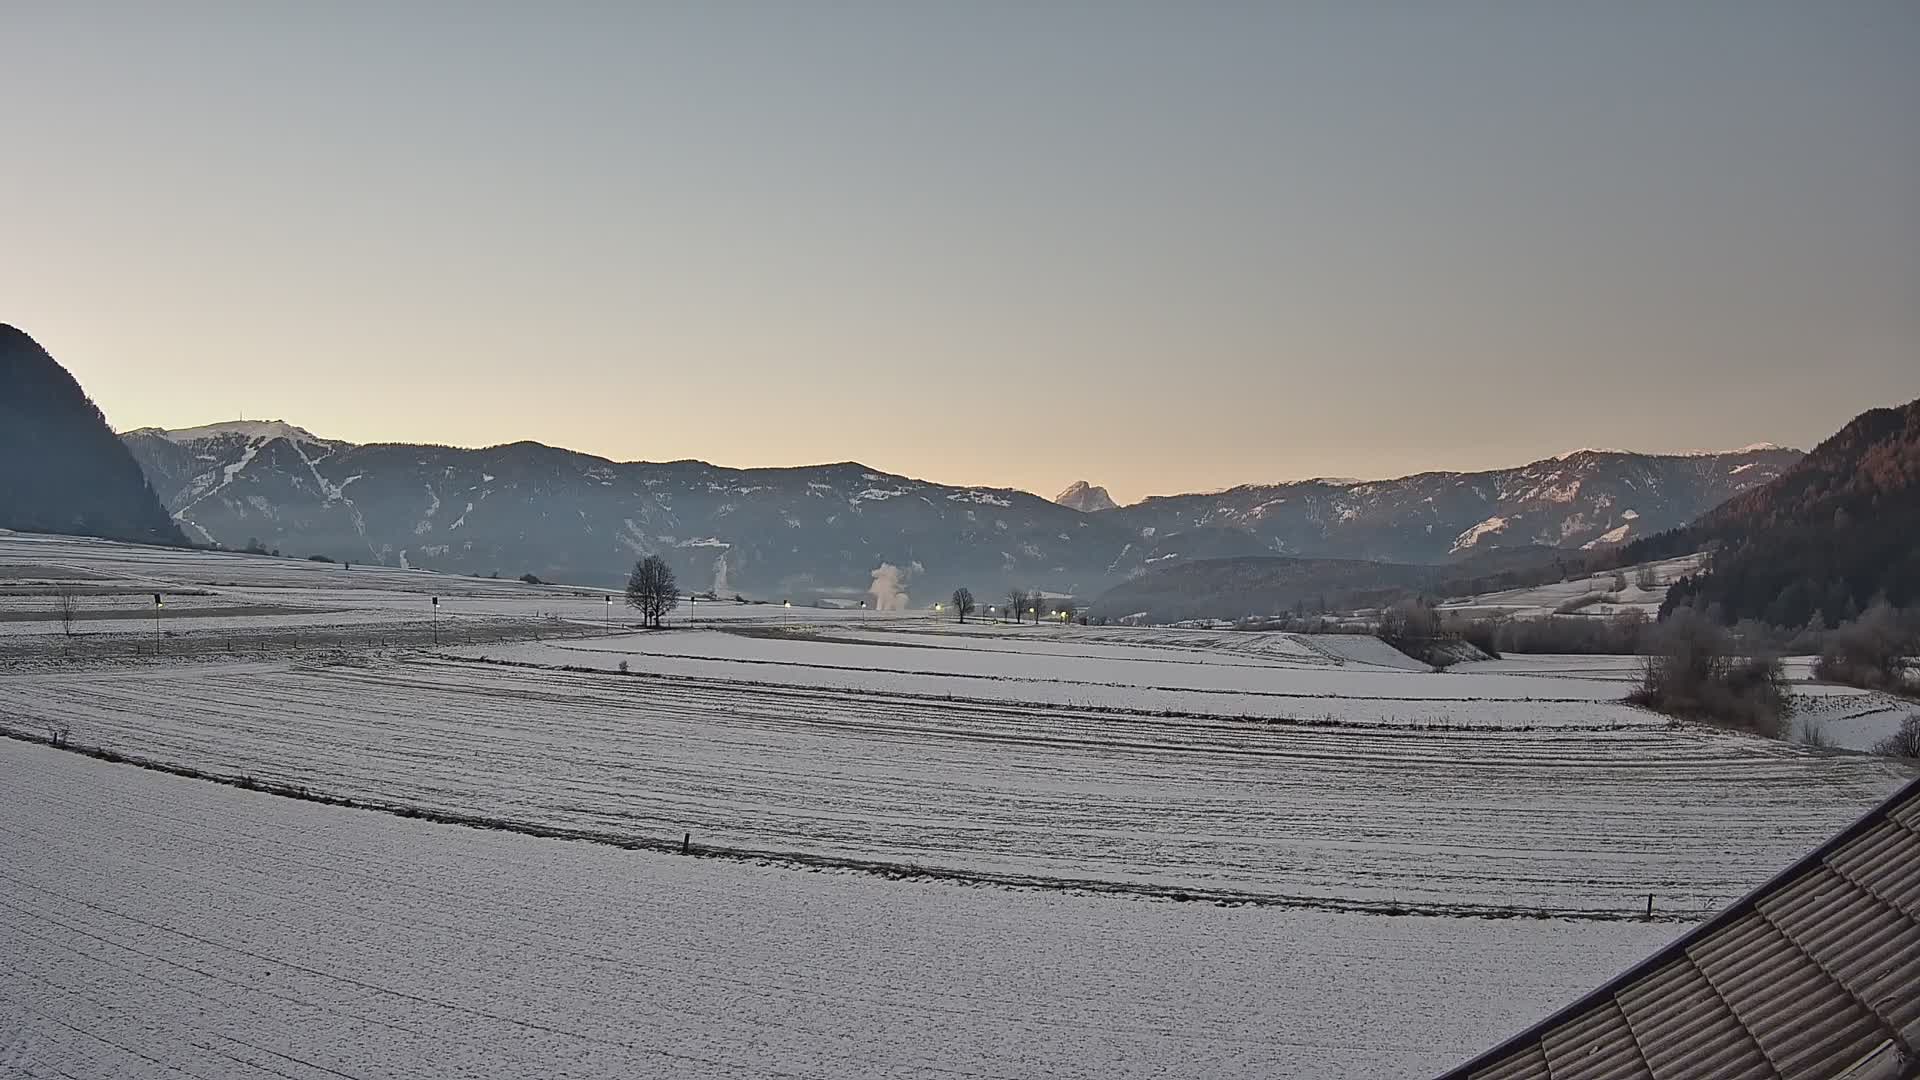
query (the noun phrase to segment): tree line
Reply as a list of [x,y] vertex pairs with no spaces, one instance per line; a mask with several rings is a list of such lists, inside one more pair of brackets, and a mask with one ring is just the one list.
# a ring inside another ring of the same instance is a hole
[[[1076,602],[1069,598],[1050,599],[1036,589],[1011,588],[1006,595],[1004,611],[1011,621],[1018,622],[1030,619],[1036,624],[1051,616],[1059,616],[1068,621],[1085,621]],[[970,588],[962,587],[955,590],[949,599],[958,620],[963,623],[978,610],[978,602]],[[1002,609],[994,609],[996,615]]]

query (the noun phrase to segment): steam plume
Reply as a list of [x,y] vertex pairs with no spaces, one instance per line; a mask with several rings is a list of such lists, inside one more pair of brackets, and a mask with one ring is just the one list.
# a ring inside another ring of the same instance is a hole
[[907,593],[901,589],[903,577],[900,570],[891,564],[883,563],[872,572],[872,585],[869,591],[872,599],[872,608],[881,611],[902,611],[907,609],[910,601]]

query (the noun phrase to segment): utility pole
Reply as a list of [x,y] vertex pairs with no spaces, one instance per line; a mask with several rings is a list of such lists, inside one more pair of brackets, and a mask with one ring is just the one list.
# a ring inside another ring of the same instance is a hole
[[154,606],[154,617],[156,656],[160,650],[161,638],[162,637],[160,619],[163,602],[162,595],[156,592],[153,596]]
[[439,607],[439,600],[437,596],[433,596],[431,601],[432,605],[433,619],[433,639],[436,649],[439,643],[437,624],[437,619]]
[[610,594],[604,596],[605,604],[605,629],[610,635],[611,623],[611,614],[612,600]]

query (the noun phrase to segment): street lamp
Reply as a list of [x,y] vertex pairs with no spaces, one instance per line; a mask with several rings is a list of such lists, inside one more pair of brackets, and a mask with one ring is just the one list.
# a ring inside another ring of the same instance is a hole
[[433,638],[436,648],[438,644],[437,619],[438,611],[440,602],[437,596],[431,598],[433,618]]
[[611,610],[612,600],[610,594],[604,595],[605,607],[605,630],[610,633]]

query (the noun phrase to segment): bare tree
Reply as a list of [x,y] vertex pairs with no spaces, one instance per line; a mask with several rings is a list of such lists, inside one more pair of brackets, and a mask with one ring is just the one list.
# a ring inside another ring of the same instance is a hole
[[56,611],[65,636],[72,637],[74,633],[73,625],[76,617],[77,597],[71,588],[61,588],[56,595]]
[[1636,572],[1635,584],[1643,591],[1650,591],[1658,587],[1658,576],[1655,569],[1651,564],[1640,566]]
[[665,615],[675,609],[679,602],[676,579],[670,566],[660,556],[647,556],[636,564],[626,589],[626,602],[640,613],[644,626],[659,627]]
[[976,604],[974,596],[968,588],[962,587],[955,590],[951,598],[954,609],[957,613],[960,622],[964,624],[967,616],[975,610]]
[[1049,611],[1049,602],[1039,590],[1030,590],[1027,595],[1027,611],[1037,625]]
[[1072,622],[1078,614],[1078,605],[1071,599],[1066,599],[1053,603],[1053,612],[1063,616],[1063,621]]
[[1027,591],[1016,587],[1009,590],[1006,596],[1007,609],[1014,622],[1019,623],[1023,617],[1027,604]]
[[1381,610],[1377,636],[1391,644],[1399,646],[1409,643],[1430,640],[1440,635],[1439,615],[1431,603],[1423,598],[1405,598]]

